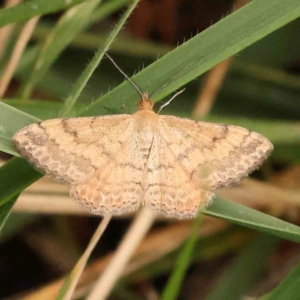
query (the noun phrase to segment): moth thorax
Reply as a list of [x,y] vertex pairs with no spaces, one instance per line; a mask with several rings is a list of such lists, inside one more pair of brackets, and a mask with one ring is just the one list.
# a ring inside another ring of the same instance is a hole
[[139,132],[139,139],[143,140],[144,143],[152,145],[150,144],[152,144],[153,136],[153,132],[151,126],[148,125],[148,126],[143,127]]

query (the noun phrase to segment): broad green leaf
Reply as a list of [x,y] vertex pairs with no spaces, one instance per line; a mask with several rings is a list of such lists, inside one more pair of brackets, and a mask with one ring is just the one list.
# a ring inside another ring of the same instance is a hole
[[78,33],[82,31],[88,26],[91,15],[101,0],[91,0],[71,8],[65,12],[56,25],[46,37],[37,59],[30,76],[27,81],[22,94],[21,98],[28,98],[32,90],[38,82],[42,79],[44,75],[63,50],[65,49]]
[[49,1],[39,0],[29,0],[31,1],[22,2],[15,6],[8,8],[0,10],[0,27],[11,23],[23,21],[27,20],[33,17],[50,13],[76,5],[86,1],[87,0],[53,0]]
[[266,295],[263,296],[258,299],[260,300],[293,300],[298,299],[300,292],[300,265],[299,263],[278,286],[272,291]]
[[278,239],[265,235],[260,235],[257,239],[238,256],[223,272],[217,283],[211,289],[211,291],[205,300],[235,300],[241,299],[242,295],[246,294],[256,281],[258,276],[265,266],[266,261],[274,251],[278,243]]

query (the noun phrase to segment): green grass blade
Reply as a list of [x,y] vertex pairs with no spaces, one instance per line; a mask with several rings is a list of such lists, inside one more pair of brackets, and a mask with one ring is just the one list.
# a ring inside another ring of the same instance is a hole
[[293,300],[298,299],[298,298],[300,294],[300,264],[298,264],[278,286],[272,291],[266,295],[262,296],[257,300]]
[[128,0],[115,0],[113,1],[108,1],[104,3],[103,4],[103,5],[94,11],[91,17],[90,22],[91,23],[101,20],[125,6],[126,4],[130,4],[130,1]]
[[16,22],[24,21],[36,16],[42,15],[54,12],[85,2],[85,0],[68,0],[70,1],[62,0],[53,0],[49,1],[41,0],[30,0],[32,1],[22,2],[21,4],[8,8],[0,10],[0,28],[8,24]]
[[[0,150],[13,155],[19,156],[11,142],[11,139],[14,133],[25,126],[34,123],[41,121],[39,119],[32,116],[14,108],[0,101],[0,108],[1,106],[0,115]],[[17,171],[18,167],[16,170]]]
[[0,234],[1,234],[3,227],[5,223],[9,216],[11,209],[16,201],[18,197],[18,195],[14,197],[9,201],[8,200],[5,204],[1,205],[0,203]]
[[174,269],[170,278],[163,292],[161,299],[166,300],[178,299],[178,294],[186,273],[191,261],[193,255],[193,251],[197,240],[197,234],[199,230],[202,220],[203,216],[199,214],[195,220],[189,237],[184,246],[175,264]]
[[82,73],[80,77],[75,84],[60,113],[60,116],[64,116],[69,115],[79,96],[90,78],[95,70],[98,66],[104,54],[109,48],[115,39],[117,35],[122,28],[128,18],[140,0],[134,0],[123,15],[109,36],[104,46],[99,48],[95,55],[86,68]]
[[229,267],[225,269],[216,285],[211,289],[211,293],[204,300],[236,300],[241,299],[241,296],[246,294],[255,282],[258,276],[265,266],[266,261],[274,251],[279,241],[273,237],[265,235],[260,235],[257,239],[238,256]]
[[292,74],[287,71],[278,68],[266,66],[261,66],[260,64],[250,63],[245,60],[241,59],[235,59],[235,60],[231,68],[240,75],[248,76],[251,78],[257,79],[261,82],[265,82],[294,90],[300,90],[299,75]]
[[[163,86],[169,83],[155,95],[154,100],[159,100],[205,72],[225,59],[233,55],[284,25],[300,16],[300,2],[297,0],[288,0],[284,2],[280,0],[254,0],[241,9],[225,18],[169,53],[140,72],[132,78],[137,85],[143,90],[152,94]],[[129,111],[133,111],[138,98],[137,93],[127,81],[91,104],[84,113],[85,115],[98,114],[102,114],[106,112],[104,105],[116,108],[124,104]]]
[[[43,120],[54,118],[56,117],[62,105],[60,102],[43,100],[44,101],[34,100],[30,100],[20,101],[20,99],[8,99],[10,100],[9,101],[5,102],[10,104],[10,106],[6,105],[6,107],[11,107],[15,108],[20,111],[35,117],[35,118]],[[0,119],[2,115],[1,112],[2,108],[3,109],[5,113],[5,108],[3,108],[1,101],[0,103]],[[7,138],[10,140],[12,136],[7,134]],[[0,121],[2,126],[7,127]],[[17,115],[16,113],[15,118],[18,119]]]
[[285,239],[299,243],[300,243],[300,227],[287,222],[252,209],[237,203],[218,198],[213,200],[213,204],[203,211],[205,214],[225,220],[226,220],[232,223],[263,232]]
[[[33,223],[38,220],[40,216],[36,214],[24,213],[15,213],[13,212],[9,215],[6,213],[4,208],[1,209],[2,214],[4,211],[4,216],[9,216],[9,226],[4,227],[2,231],[1,229],[0,236],[0,243],[6,242],[7,241],[15,237],[22,229],[28,225]],[[0,223],[2,222],[2,218],[0,215]],[[7,209],[10,210],[11,208]]]
[[26,160],[16,157],[14,157],[3,165],[0,169],[0,207],[9,202],[21,192],[28,186],[43,176],[39,172],[32,168],[30,164]]
[[45,40],[33,69],[29,78],[23,89],[23,92],[20,98],[27,99],[35,85],[40,81],[56,59],[75,37],[79,33],[85,29],[89,25],[91,16],[95,9],[102,0],[94,0],[92,1],[88,1],[72,8],[65,12],[56,25],[47,36]]

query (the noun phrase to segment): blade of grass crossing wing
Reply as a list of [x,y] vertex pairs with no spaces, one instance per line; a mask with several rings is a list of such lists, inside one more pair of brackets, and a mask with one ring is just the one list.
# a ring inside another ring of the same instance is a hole
[[85,29],[89,24],[92,13],[102,0],[93,0],[81,4],[71,8],[67,11],[64,14],[60,19],[47,37],[42,47],[36,62],[30,76],[25,84],[21,98],[26,99],[28,98],[32,90],[51,66],[60,54],[70,43],[76,36],[79,33]]
[[261,235],[237,257],[230,266],[225,269],[217,283],[213,287],[210,294],[204,300],[235,300],[241,299],[242,295],[246,294],[255,282],[258,276],[263,269],[268,258],[274,251],[279,241],[278,239],[267,235]]
[[82,73],[80,77],[77,81],[75,85],[65,103],[60,113],[60,116],[67,116],[70,114],[71,110],[83,89],[95,70],[98,66],[104,54],[108,50],[115,39],[117,35],[122,28],[128,18],[140,0],[134,0],[116,25],[113,31],[112,31],[103,47],[100,47],[86,68]]
[[197,234],[200,228],[203,217],[200,213],[195,220],[192,228],[191,233],[183,248],[175,265],[174,270],[163,292],[162,296],[162,300],[167,300],[178,299],[178,294],[186,273],[191,261],[193,256],[193,252],[196,242],[197,238]]

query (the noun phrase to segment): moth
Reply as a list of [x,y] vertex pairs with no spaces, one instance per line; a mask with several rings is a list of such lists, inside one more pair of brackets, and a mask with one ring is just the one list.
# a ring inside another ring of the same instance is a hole
[[138,210],[140,206],[144,205],[164,216],[182,219],[195,217],[200,210],[211,203],[216,189],[236,183],[260,166],[272,151],[273,146],[268,139],[257,133],[241,127],[196,121],[167,115],[159,115],[153,111],[153,102],[146,93],[142,93],[130,79],[121,71],[131,82],[141,95],[137,111],[133,114],[109,115],[103,116],[53,119],[30,125],[18,131],[13,137],[12,141],[21,156],[28,160],[38,170],[59,182],[70,185],[70,196],[96,215],[119,215]]

